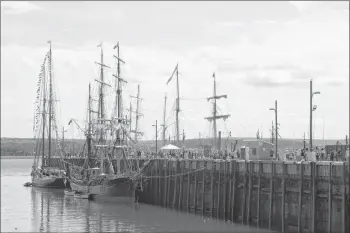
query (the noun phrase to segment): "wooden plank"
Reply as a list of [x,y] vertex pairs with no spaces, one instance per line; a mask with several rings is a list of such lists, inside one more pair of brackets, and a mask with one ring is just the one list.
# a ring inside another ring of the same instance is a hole
[[207,163],[207,161],[204,161],[204,169],[202,171],[202,196],[203,194],[202,201],[202,216],[204,216],[206,207],[205,204],[205,193],[206,179]]
[[257,198],[257,226],[259,229],[260,225],[260,198],[261,182],[261,169],[262,171],[261,167],[262,165],[260,160],[258,163],[258,177]]
[[213,218],[214,212],[214,185],[215,180],[214,179],[214,170],[216,166],[216,162],[212,161],[211,160],[212,165],[211,176],[211,202],[210,206],[211,205],[210,209],[211,213],[211,218]]
[[222,167],[222,163],[220,160],[219,164],[219,168],[217,185],[217,197],[216,214],[216,218],[219,219],[220,217],[221,201],[221,177],[222,171],[221,173]]
[[302,211],[302,204],[303,188],[303,184],[304,168],[304,164],[302,161],[300,164],[300,170],[299,185],[299,189],[298,206],[298,233],[301,233],[302,231],[301,219]]
[[237,164],[235,159],[233,162],[232,160],[232,177],[233,175],[232,184],[232,199],[231,204],[232,202],[231,207],[231,221],[234,222],[236,217],[235,212],[235,201],[236,185],[236,175],[237,171],[236,173]]
[[[285,208],[286,190],[286,171],[287,173],[286,165],[283,161],[282,164],[282,190],[281,207],[281,218],[282,224],[281,228],[281,233],[284,233],[285,231]],[[274,178],[275,175],[275,170],[273,165],[273,170],[272,174]]]
[[[274,186],[275,168],[275,164],[273,161],[271,164],[271,175],[270,184],[270,188],[269,209],[269,228],[271,231],[272,227],[273,211],[273,200]],[[282,206],[284,206],[284,204],[282,201]],[[282,213],[284,213],[283,211]]]
[[316,232],[316,207],[317,189],[317,182],[318,170],[318,166],[316,162],[312,162],[312,167],[313,169],[311,170],[312,180],[312,210],[311,215],[312,213],[312,219],[311,228],[312,232]]
[[333,163],[331,162],[329,166],[329,182],[328,199],[328,233],[332,233],[332,175]]
[[187,205],[186,209],[187,207],[187,212],[191,211],[190,210],[190,197],[191,191],[190,193],[191,184],[191,180],[192,164],[192,160],[188,160],[188,164],[187,179]]
[[247,207],[247,225],[251,224],[250,223],[251,211],[251,201],[252,185],[252,164],[250,161],[248,164],[248,197],[246,198],[248,198],[247,202],[248,200]]
[[199,169],[200,163],[197,159],[196,164],[196,172],[194,174],[194,191],[193,189],[194,193],[193,191],[194,195],[194,212],[196,215],[197,209],[197,182],[198,182],[197,177],[198,173],[197,170]]

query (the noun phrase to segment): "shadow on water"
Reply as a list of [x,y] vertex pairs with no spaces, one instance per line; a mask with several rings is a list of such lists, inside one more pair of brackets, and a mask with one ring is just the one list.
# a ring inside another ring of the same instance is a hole
[[83,199],[77,199],[71,196],[65,196],[62,190],[36,188],[32,188],[32,216],[33,214],[32,223],[33,228],[41,232],[62,232],[66,231],[105,232],[182,232],[186,231],[207,232],[270,232],[262,230],[259,231],[256,229],[215,220],[173,210],[137,203],[120,203],[110,200],[106,202],[102,200],[96,201],[90,201]]

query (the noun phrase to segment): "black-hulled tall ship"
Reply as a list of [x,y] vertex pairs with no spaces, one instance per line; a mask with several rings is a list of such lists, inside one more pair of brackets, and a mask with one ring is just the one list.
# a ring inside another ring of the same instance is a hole
[[[104,79],[104,68],[108,66],[103,63],[103,51],[101,43],[101,62],[97,63],[100,67],[100,80],[95,80],[98,84],[98,88],[97,111],[92,109],[93,103],[90,83],[89,86],[88,114],[88,123],[85,131],[87,152],[86,159],[82,167],[71,165],[69,167],[69,179],[71,188],[74,192],[81,193],[96,197],[110,197],[121,198],[127,200],[133,200],[135,193],[135,189],[138,185],[139,175],[142,169],[134,166],[127,158],[131,153],[132,149],[130,143],[135,143],[130,134],[129,126],[130,122],[123,113],[122,104],[122,84],[128,83],[120,76],[120,65],[125,62],[119,56],[119,43],[113,48],[117,50],[117,54],[113,56],[117,59],[117,73],[112,75],[115,79],[115,91],[114,104],[115,108],[110,119],[106,119],[105,102],[105,94],[104,90],[106,87],[113,88]],[[115,165],[112,161],[116,161]]]

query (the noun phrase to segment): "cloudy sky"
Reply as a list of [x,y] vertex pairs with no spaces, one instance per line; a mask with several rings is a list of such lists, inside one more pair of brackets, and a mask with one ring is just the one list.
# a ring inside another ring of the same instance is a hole
[[[129,95],[135,95],[139,83],[141,90],[143,116],[140,124],[147,140],[155,137],[153,125],[157,119],[160,124],[163,116],[164,94],[168,95],[167,124],[174,122],[175,82],[166,83],[176,64],[179,63],[181,108],[180,129],[185,131],[187,138],[197,137],[200,131],[203,136],[210,136],[210,125],[203,118],[211,114],[211,104],[204,99],[212,94],[212,72],[216,73],[218,94],[228,94],[228,99],[218,101],[220,113],[228,113],[232,116],[224,123],[219,123],[219,129],[232,132],[232,136],[254,136],[259,127],[267,137],[274,115],[268,108],[274,107],[274,101],[278,100],[280,131],[282,138],[301,138],[305,132],[308,136],[309,120],[309,80],[313,78],[314,90],[322,93],[314,97],[314,102],[318,107],[315,113],[315,138],[322,138],[323,126],[325,138],[344,138],[349,131],[349,2],[169,2],[12,2],[1,1],[1,137],[32,137],[34,105],[38,75],[42,61],[48,49],[47,39],[52,41],[56,87],[59,91],[60,123],[68,129],[67,123],[72,116],[82,123],[85,118],[88,84],[98,77],[98,67],[94,62],[99,60],[99,50],[96,46],[102,41],[105,52],[105,62],[113,68],[105,72],[109,82],[113,84],[112,73],[114,69],[113,47],[119,40],[121,47],[121,56],[126,62],[121,75],[130,82],[124,89],[125,105],[129,105]],[[67,133],[69,137],[77,133],[70,128]],[[173,129],[169,127],[169,134],[174,135]]]

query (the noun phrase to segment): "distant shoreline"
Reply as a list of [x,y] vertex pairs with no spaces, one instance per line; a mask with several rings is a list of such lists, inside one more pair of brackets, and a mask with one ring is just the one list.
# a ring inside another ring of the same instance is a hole
[[1,156],[1,159],[32,159],[35,157],[33,156]]

